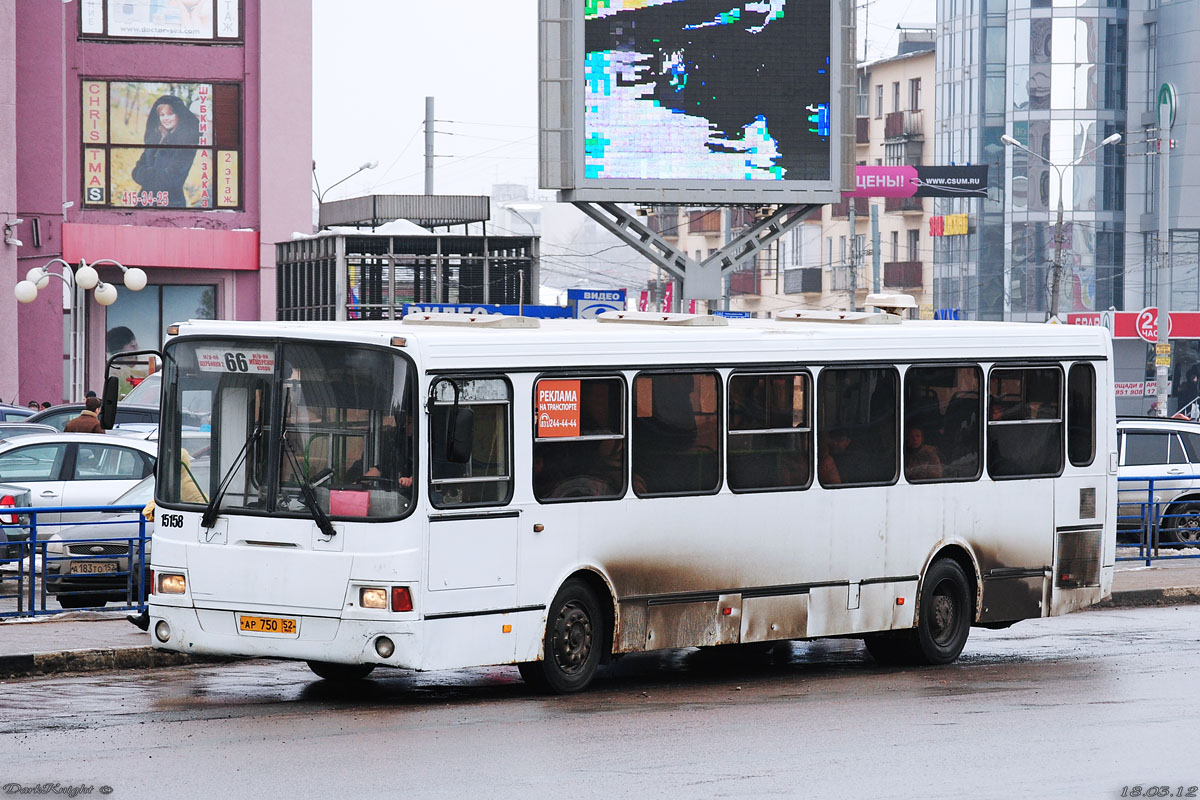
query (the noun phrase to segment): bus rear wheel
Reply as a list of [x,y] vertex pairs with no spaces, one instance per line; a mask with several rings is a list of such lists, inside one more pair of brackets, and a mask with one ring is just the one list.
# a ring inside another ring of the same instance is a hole
[[918,625],[915,634],[915,659],[918,663],[938,665],[951,663],[958,657],[965,645],[969,634],[973,607],[967,576],[961,566],[951,559],[943,558],[934,562],[927,571],[921,590]]
[[600,661],[602,644],[605,640],[604,621],[596,595],[583,581],[573,579],[566,582],[559,591],[549,609],[543,648],[544,660],[519,664],[518,668],[524,681],[537,690],[560,694],[572,693],[583,690],[594,678]]
[[318,661],[306,661],[309,668],[320,678],[334,682],[351,682],[365,679],[375,668],[374,664],[342,664]]

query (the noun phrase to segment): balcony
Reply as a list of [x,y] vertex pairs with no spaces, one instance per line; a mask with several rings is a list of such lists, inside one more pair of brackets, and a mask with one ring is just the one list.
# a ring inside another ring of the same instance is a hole
[[884,286],[895,288],[920,288],[922,284],[922,262],[917,261],[884,262]]
[[884,212],[924,213],[924,198],[916,197],[909,197],[899,198],[890,197],[885,198],[884,207]]
[[869,199],[864,197],[858,197],[856,198],[846,198],[839,202],[831,206],[831,218],[844,218],[848,217],[852,202],[856,215],[863,217],[869,213]]
[[818,267],[803,267],[805,268],[789,269],[784,271],[784,293],[789,294],[821,292],[822,286],[822,269]]
[[730,280],[730,294],[735,295],[756,294],[760,294],[760,276],[757,269],[733,271],[729,274]]
[[713,234],[720,233],[723,213],[722,208],[703,211],[688,211],[688,234]]
[[855,130],[856,136],[855,140],[856,144],[869,144],[870,139],[869,134],[869,118],[864,116],[860,116],[856,118],[856,128]]
[[923,116],[923,110],[894,111],[885,115],[884,136],[885,140],[924,139]]

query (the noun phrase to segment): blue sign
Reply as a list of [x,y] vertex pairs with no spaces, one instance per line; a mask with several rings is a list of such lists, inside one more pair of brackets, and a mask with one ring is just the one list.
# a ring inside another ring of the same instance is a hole
[[625,311],[626,297],[626,289],[568,289],[568,306],[574,310],[574,317],[591,319],[606,311]]
[[711,312],[713,316],[729,318],[751,318],[752,316],[751,312],[745,311],[722,311],[719,310]]
[[965,318],[961,308],[942,308],[934,310],[934,320],[961,320]]
[[568,318],[572,316],[570,308],[559,306],[529,305],[519,306],[515,304],[440,304],[436,303],[416,304],[405,303],[402,308],[402,314],[417,313],[453,313],[483,315],[491,314],[540,318]]

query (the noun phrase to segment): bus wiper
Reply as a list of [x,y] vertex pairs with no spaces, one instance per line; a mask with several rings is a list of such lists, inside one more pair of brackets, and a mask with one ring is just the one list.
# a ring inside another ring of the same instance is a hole
[[259,422],[248,436],[243,445],[238,455],[223,476],[218,488],[206,507],[201,520],[201,526],[206,529],[211,529],[219,515],[220,503],[235,474],[244,461],[250,445],[261,437],[262,431],[262,426]]
[[[293,445],[283,432],[281,436],[281,441],[293,467],[293,471],[298,482],[304,504],[309,508],[312,517],[323,534],[331,539],[337,532],[325,512],[321,507],[316,496],[315,488],[302,468]],[[318,480],[319,483],[327,479],[330,475],[325,475]]]

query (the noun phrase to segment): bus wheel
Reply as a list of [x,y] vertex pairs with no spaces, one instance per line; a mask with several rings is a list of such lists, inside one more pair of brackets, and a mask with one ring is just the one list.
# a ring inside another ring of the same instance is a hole
[[309,668],[320,678],[334,682],[351,682],[361,680],[368,676],[376,667],[372,664],[342,664],[318,661],[306,661]]
[[544,657],[542,661],[522,663],[518,665],[522,678],[533,688],[558,694],[577,692],[585,688],[595,676],[600,660],[602,644],[605,640],[602,615],[595,594],[584,582],[572,579],[563,585],[550,607],[544,641]]
[[1163,542],[1184,542],[1191,543],[1200,542],[1200,503],[1190,502],[1177,507],[1171,510],[1170,525],[1163,528],[1162,537]]
[[965,645],[970,630],[972,606],[968,580],[961,566],[951,559],[943,558],[934,562],[926,573],[921,592],[915,654],[920,664],[946,664],[955,660]]

